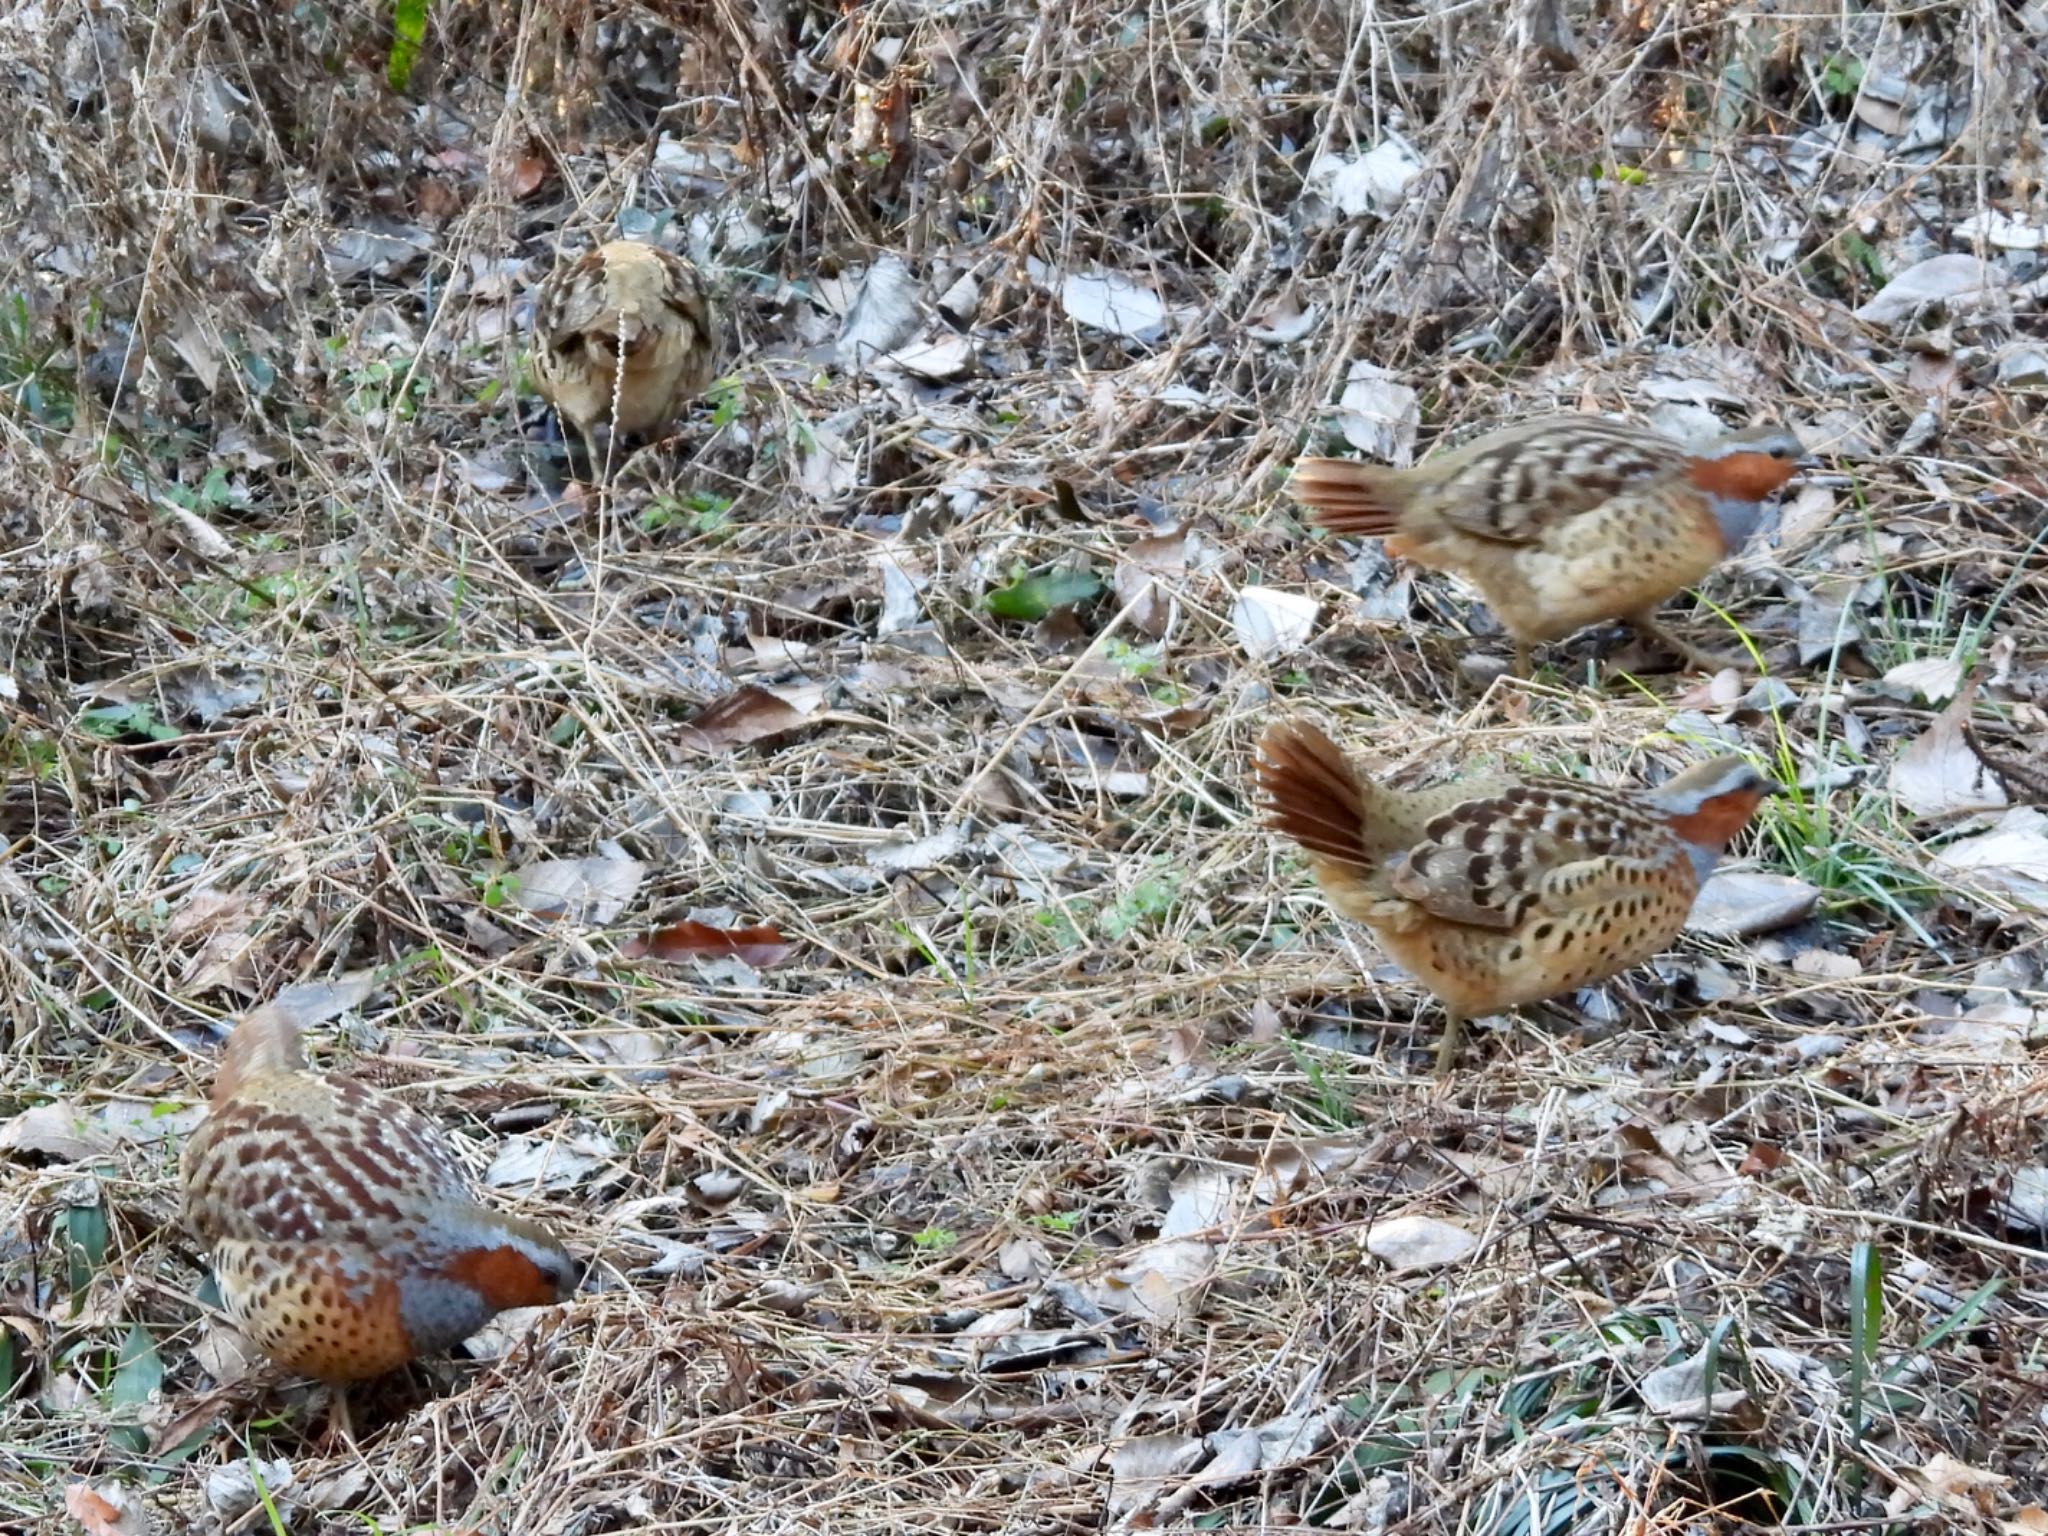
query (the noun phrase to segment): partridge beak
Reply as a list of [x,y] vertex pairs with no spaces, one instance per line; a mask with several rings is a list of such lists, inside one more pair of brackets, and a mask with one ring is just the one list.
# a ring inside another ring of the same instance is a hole
[[1815,454],[1809,452],[1803,454],[1793,461],[1793,467],[1802,472],[1810,472],[1823,467],[1822,460]]

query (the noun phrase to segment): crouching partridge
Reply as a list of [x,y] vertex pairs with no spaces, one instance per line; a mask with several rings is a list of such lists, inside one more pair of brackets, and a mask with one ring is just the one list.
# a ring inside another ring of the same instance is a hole
[[1528,676],[1531,648],[1595,623],[1621,618],[1700,667],[1724,662],[1667,634],[1654,617],[1657,606],[1741,547],[1757,527],[1766,501],[1796,473],[1805,450],[1783,426],[1752,427],[1698,454],[1653,431],[1591,415],[1543,417],[1499,430],[1401,470],[1321,456],[1298,460],[1289,487],[1318,525],[1336,534],[1384,536],[1388,554],[1461,575],[1477,586],[1516,644],[1516,675]]
[[421,1356],[446,1352],[502,1310],[559,1303],[576,1288],[579,1268],[561,1244],[535,1223],[479,1205],[461,1164],[438,1126],[418,1111],[346,1077],[319,1076],[307,1069],[296,1027],[268,1008],[258,1008],[238,1025],[223,1050],[206,1117],[185,1146],[181,1168],[186,1226],[211,1249],[218,1287],[228,1315],[263,1355],[288,1371],[337,1384],[377,1377]]
[[695,268],[682,255],[642,242],[621,239],[601,246],[551,273],[536,298],[533,320],[533,354],[539,391],[581,434],[595,474],[607,467],[598,444],[610,446],[614,436],[650,435],[678,419],[715,379],[719,363],[714,314],[704,285]]
[[1415,792],[1386,788],[1359,775],[1328,736],[1312,725],[1291,721],[1270,726],[1260,743],[1257,779],[1269,826],[1305,849],[1317,880],[1338,912],[1369,927],[1388,953],[1443,1004],[1448,1018],[1436,1065],[1441,1073],[1454,1061],[1464,1020],[1547,999],[1614,975],[1657,954],[1677,936],[1707,875],[1763,797],[1779,789],[1738,756],[1722,756],[1692,767],[1653,789],[1615,789],[1559,777],[1498,774],[1466,778]]

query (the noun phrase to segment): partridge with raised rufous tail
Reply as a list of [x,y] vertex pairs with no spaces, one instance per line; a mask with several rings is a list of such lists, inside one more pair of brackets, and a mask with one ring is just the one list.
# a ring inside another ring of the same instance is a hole
[[1416,791],[1393,790],[1362,777],[1327,735],[1307,722],[1289,721],[1270,726],[1259,744],[1257,779],[1268,826],[1304,848],[1318,882],[1339,914],[1368,925],[1388,953],[1442,1003],[1449,1018],[1436,1065],[1444,1072],[1455,1058],[1463,1021],[1564,994],[1649,959],[1676,938],[1713,863],[1776,786],[1736,755],[1716,757],[1649,789],[1610,788],[1561,777],[1497,774],[1471,777]]
[[186,1144],[181,1167],[186,1225],[210,1250],[225,1311],[262,1354],[289,1371],[338,1384],[379,1376],[421,1356],[446,1352],[505,1309],[554,1304],[577,1286],[578,1266],[558,1241],[533,1222],[482,1206],[441,1128],[418,1111],[346,1077],[318,1076],[307,1068],[296,1027],[267,1006],[244,1017],[223,1049],[207,1116]]
[[719,360],[714,314],[703,280],[687,259],[662,247],[621,239],[600,246],[553,272],[536,295],[533,319],[535,378],[542,395],[578,428],[590,457],[593,474],[603,474],[607,462],[598,451],[617,437],[654,433],[679,418],[716,378]]
[[1724,662],[1666,633],[1655,619],[1657,606],[1744,545],[1757,526],[1766,500],[1797,473],[1805,450],[1790,430],[1776,425],[1749,428],[1698,454],[1651,430],[1591,415],[1544,417],[1490,433],[1402,470],[1319,456],[1297,461],[1289,487],[1317,525],[1334,533],[1385,537],[1387,553],[1464,576],[1477,587],[1516,644],[1516,675],[1528,676],[1531,648],[1595,623],[1621,618],[1700,667]]

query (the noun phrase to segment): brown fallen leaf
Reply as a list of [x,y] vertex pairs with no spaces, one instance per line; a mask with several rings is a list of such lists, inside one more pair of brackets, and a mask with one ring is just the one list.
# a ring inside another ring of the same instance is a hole
[[757,685],[747,685],[703,708],[680,732],[684,743],[710,752],[727,749],[789,733],[804,726],[808,714],[778,695]]
[[696,920],[687,920],[624,943],[620,954],[629,959],[680,960],[684,959],[736,957],[756,969],[766,969],[783,963],[798,947],[769,925],[729,929],[720,929]]
[[529,196],[538,189],[546,178],[547,162],[535,154],[520,157],[512,166],[507,179],[509,189],[517,200]]
[[1737,1171],[1741,1176],[1754,1177],[1774,1171],[1782,1164],[1784,1154],[1781,1148],[1773,1144],[1760,1142],[1752,1145]]

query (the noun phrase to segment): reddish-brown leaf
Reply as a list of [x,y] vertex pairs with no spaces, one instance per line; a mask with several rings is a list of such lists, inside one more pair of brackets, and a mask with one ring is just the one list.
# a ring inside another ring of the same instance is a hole
[[1738,1169],[1738,1173],[1744,1176],[1755,1177],[1774,1171],[1782,1164],[1784,1154],[1781,1148],[1771,1143],[1757,1143],[1752,1145]]
[[709,750],[723,750],[791,732],[805,724],[806,714],[776,694],[755,685],[747,685],[705,707],[683,729],[684,742]]
[[510,190],[515,198],[523,199],[539,188],[546,176],[547,164],[540,156],[523,156],[513,164],[509,178]]
[[797,946],[768,925],[723,930],[695,920],[686,920],[623,944],[621,952],[628,959],[650,958],[668,960],[733,956],[758,969],[770,968],[787,960]]

